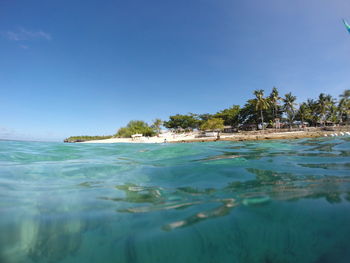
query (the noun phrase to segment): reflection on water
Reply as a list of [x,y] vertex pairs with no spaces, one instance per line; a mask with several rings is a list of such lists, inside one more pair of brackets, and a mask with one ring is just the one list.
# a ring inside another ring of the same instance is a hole
[[145,145],[96,145],[14,142],[0,142],[0,262],[10,263],[15,262],[59,262],[63,263],[84,262],[350,262],[348,239],[350,232],[350,142],[349,137],[283,141],[253,142],[224,142],[189,144]]

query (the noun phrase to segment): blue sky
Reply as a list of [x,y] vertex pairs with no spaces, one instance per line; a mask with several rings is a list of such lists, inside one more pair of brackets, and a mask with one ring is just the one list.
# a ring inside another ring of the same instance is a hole
[[155,118],[167,119],[169,115],[179,113],[213,113],[234,104],[242,104],[251,97],[254,89],[264,89],[268,94],[274,85],[284,94],[291,91],[298,97],[298,101],[316,97],[321,92],[337,95],[350,87],[350,36],[342,24],[341,18],[350,19],[350,0],[250,0],[183,0],[83,1],[5,0],[0,2],[0,138],[19,139],[60,140],[71,135],[94,135],[113,134],[131,119],[141,119],[149,122]]

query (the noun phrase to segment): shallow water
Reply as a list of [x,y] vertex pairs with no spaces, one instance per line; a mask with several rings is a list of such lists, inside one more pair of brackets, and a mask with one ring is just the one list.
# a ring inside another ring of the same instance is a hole
[[285,141],[247,142],[226,142],[146,145],[142,144],[74,144],[0,141],[0,263],[43,262],[61,263],[95,262],[350,262],[350,137],[339,137]]

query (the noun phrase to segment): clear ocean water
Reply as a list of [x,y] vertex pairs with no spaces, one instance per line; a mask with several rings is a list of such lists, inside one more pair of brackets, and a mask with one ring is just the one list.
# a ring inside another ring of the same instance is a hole
[[126,262],[202,262],[350,262],[350,137],[257,142],[227,142],[172,144],[76,144],[0,141],[0,263],[44,262],[53,263]]

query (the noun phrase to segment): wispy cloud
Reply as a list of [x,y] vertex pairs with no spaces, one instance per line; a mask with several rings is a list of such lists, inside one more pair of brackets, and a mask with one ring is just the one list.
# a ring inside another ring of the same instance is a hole
[[12,41],[19,41],[38,40],[44,40],[48,41],[52,39],[51,35],[41,30],[37,31],[33,31],[22,28],[17,29],[19,30],[13,31],[5,31],[1,32],[1,35],[5,38]]
[[29,46],[20,44],[19,47],[22,49],[29,49]]

